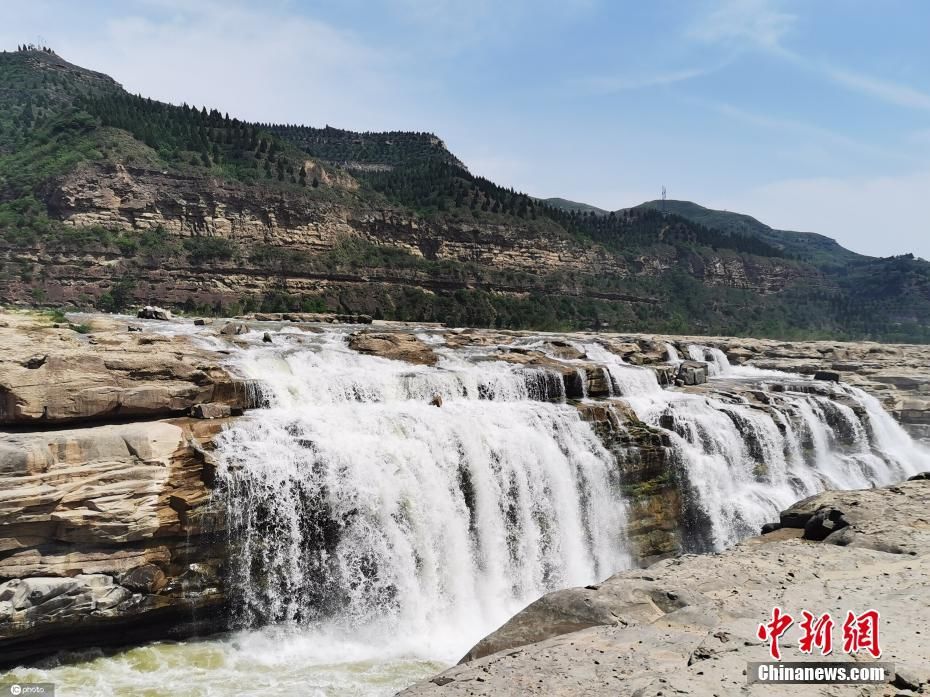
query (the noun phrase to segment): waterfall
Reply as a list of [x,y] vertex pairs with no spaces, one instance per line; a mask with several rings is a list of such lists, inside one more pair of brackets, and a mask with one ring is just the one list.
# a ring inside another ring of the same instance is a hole
[[711,376],[718,376],[723,375],[729,372],[731,368],[729,361],[723,351],[717,348],[698,345],[689,345],[688,350],[689,356],[692,361],[706,362],[708,367],[708,374]]
[[[624,513],[614,459],[553,383],[554,374],[494,361],[472,362],[450,354],[436,367],[416,366],[350,352],[339,333],[303,336],[301,348],[248,348],[239,355],[239,371],[263,383],[268,404],[222,433],[217,446],[219,494],[226,508],[231,542],[235,547],[231,580],[239,624],[252,627],[269,621],[321,625],[390,642],[399,632],[451,657],[532,600],[552,589],[593,582],[631,564],[624,545]],[[442,397],[441,408],[429,403],[436,394]]]
[[[606,370],[610,401],[626,402],[641,421],[665,436],[669,462],[682,493],[685,551],[719,550],[753,533],[794,501],[827,488],[859,488],[895,482],[927,466],[927,452],[910,438],[873,397],[853,387],[730,364],[721,350],[692,344],[686,353],[709,365],[710,384],[684,390],[662,389],[652,368],[630,365],[595,340],[554,347],[550,338],[514,338],[512,344],[448,347],[442,331],[419,336],[441,358],[436,366],[422,366],[358,354],[348,348],[343,331],[331,327],[316,334],[289,328],[270,347],[253,331],[234,357],[238,372],[261,385],[264,408],[252,411],[223,432],[217,441],[218,501],[225,507],[231,545],[230,592],[239,626],[252,627],[271,622],[321,628],[330,636],[364,637],[374,647],[403,636],[414,652],[451,659],[523,606],[549,590],[594,582],[632,564],[624,535],[625,513],[618,463],[565,395],[564,375],[585,383],[585,370]],[[525,363],[526,351],[543,353],[549,364]],[[516,345],[522,363],[499,360]],[[679,359],[673,345],[665,346],[671,361]]]
[[[599,345],[590,345],[587,354],[605,364],[615,380],[627,386],[624,396],[642,421],[668,432],[681,479],[689,490],[685,498],[693,508],[683,518],[700,521],[702,529],[688,531],[693,551],[719,550],[757,532],[763,523],[777,519],[779,512],[800,499],[826,489],[866,488],[897,482],[925,468],[930,459],[927,449],[915,443],[874,397],[857,388],[845,385],[822,383],[784,373],[731,365],[721,350],[695,345],[687,347],[691,359],[707,362],[711,376],[710,389],[698,394],[661,389],[652,370],[629,365]],[[735,379],[757,400],[731,390]]]

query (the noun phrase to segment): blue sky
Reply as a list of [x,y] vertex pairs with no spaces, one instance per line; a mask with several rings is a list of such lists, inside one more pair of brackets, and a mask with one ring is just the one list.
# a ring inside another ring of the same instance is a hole
[[623,2],[616,0],[331,0],[252,3],[184,0],[130,0],[90,3],[6,0],[0,6],[0,46],[42,38],[69,61],[109,73],[131,91],[174,102],[204,104],[250,119],[373,130],[396,129],[435,131],[474,172],[537,196],[561,196],[614,209],[657,198],[663,184],[671,197],[748,213],[776,227],[821,232],[860,252],[882,255],[911,251],[930,259],[930,228],[925,201],[930,195],[930,3],[923,0],[844,1],[726,0]]

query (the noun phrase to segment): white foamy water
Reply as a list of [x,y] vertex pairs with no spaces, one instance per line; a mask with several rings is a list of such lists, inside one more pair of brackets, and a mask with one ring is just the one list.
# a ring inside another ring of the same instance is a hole
[[[322,634],[342,642],[358,642],[374,651],[403,642],[402,652],[388,661],[427,659],[449,663],[518,610],[549,590],[593,582],[630,565],[624,538],[624,511],[614,459],[572,406],[539,400],[562,398],[561,383],[552,373],[484,359],[476,363],[449,351],[437,367],[414,366],[348,351],[340,333],[301,338],[301,349],[257,348],[241,354],[236,367],[245,376],[263,381],[269,406],[225,432],[218,442],[220,493],[229,516],[230,540],[235,550],[231,581],[240,625],[253,628],[274,620],[305,638]],[[430,403],[437,394],[443,399],[441,408]]]
[[[520,608],[550,590],[597,581],[631,564],[624,535],[625,517],[617,464],[575,407],[568,405],[559,373],[495,360],[495,346],[448,349],[443,331],[419,335],[442,357],[437,366],[418,366],[357,354],[346,347],[344,329],[328,328],[316,333],[288,327],[268,346],[257,331],[240,338],[250,344],[232,355],[237,372],[262,383],[266,406],[237,421],[218,440],[219,481],[214,503],[226,510],[232,551],[228,580],[238,632],[199,641],[154,644],[66,666],[13,672],[10,679],[56,681],[61,695],[250,695],[278,691],[304,695],[389,695],[451,663]],[[663,390],[651,369],[630,365],[595,341],[573,344],[585,357],[567,361],[550,352],[552,336],[515,338],[522,351],[543,351],[578,372],[591,363],[607,369],[611,397],[626,401],[646,424],[668,431],[669,459],[686,500],[684,541],[690,551],[720,549],[754,532],[794,501],[825,488],[857,488],[891,483],[927,467],[928,457],[872,397],[854,388],[730,364],[718,348],[689,345],[687,357],[708,363],[712,389]],[[671,364],[682,360],[671,344],[665,346]]]
[[[662,390],[653,371],[625,364],[621,359],[600,347],[588,349],[588,354],[607,366],[624,396],[644,422],[669,431],[688,507],[686,517],[696,529],[684,531],[693,551],[719,550],[757,532],[764,523],[778,519],[778,513],[798,500],[826,489],[852,489],[891,484],[926,468],[930,461],[928,449],[914,442],[873,396],[849,385],[830,385],[783,373],[731,365],[720,349],[694,345],[688,347],[690,359],[707,362],[714,391],[689,392]],[[734,383],[759,390],[763,403],[753,403],[727,388]],[[773,384],[783,387],[783,391],[771,391]]]

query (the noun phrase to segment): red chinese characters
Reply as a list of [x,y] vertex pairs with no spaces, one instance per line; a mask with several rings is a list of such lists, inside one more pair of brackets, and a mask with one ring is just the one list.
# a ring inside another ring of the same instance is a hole
[[[843,626],[843,651],[849,655],[867,651],[873,658],[879,658],[881,654],[879,631],[880,615],[878,611],[871,609],[857,615],[851,611],[847,613]],[[833,632],[835,624],[830,614],[817,615],[807,610],[802,610],[802,620],[797,624],[802,633],[798,645],[799,652],[803,654],[812,654],[817,650],[825,657],[833,652]],[[771,621],[758,625],[757,635],[760,641],[768,643],[771,656],[775,660],[781,660],[779,640],[794,623],[794,618],[776,606],[772,611]]]
[[799,649],[801,653],[812,654],[815,647],[819,650],[821,655],[829,655],[832,651],[832,634],[835,623],[828,612],[818,617],[804,609],[802,613],[803,619],[799,626],[803,633],[799,643]]
[[852,611],[848,612],[843,627],[843,651],[852,654],[863,650],[868,652],[875,658],[880,657],[881,653],[879,641],[879,624],[880,616],[878,611],[871,609],[857,616]]
[[760,641],[766,641],[770,643],[770,653],[773,659],[780,660],[780,652],[778,644],[778,640],[792,624],[794,620],[790,615],[782,613],[781,609],[777,606],[773,608],[772,619],[769,623],[760,624],[757,631],[757,635]]

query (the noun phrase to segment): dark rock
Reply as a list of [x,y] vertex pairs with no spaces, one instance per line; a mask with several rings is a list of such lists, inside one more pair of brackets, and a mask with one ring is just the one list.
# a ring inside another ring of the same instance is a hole
[[128,325],[127,330],[130,332],[142,332],[144,328],[134,325]]
[[908,481],[926,480],[930,479],[930,471],[925,471],[927,472],[922,472],[909,478]]
[[779,522],[770,522],[764,524],[761,528],[761,534],[766,535],[781,529],[783,525]]
[[204,326],[207,324],[206,320],[201,318],[198,318],[194,320],[194,325],[197,326]]
[[160,568],[153,564],[145,564],[124,573],[119,577],[119,581],[120,585],[133,591],[143,593],[155,593],[162,589],[166,584],[167,580],[165,575]]
[[843,528],[848,527],[849,523],[843,512],[838,509],[830,507],[824,507],[817,510],[808,520],[804,526],[804,539],[819,541],[823,540],[833,533]]
[[268,332],[264,332],[263,337],[262,339],[264,343],[272,343],[272,337],[270,333]]
[[840,376],[838,372],[830,370],[819,370],[814,373],[814,379],[817,380],[833,382],[838,383],[840,382]]
[[30,357],[21,363],[25,368],[30,369],[37,369],[46,363],[48,356],[47,354],[43,354]]

